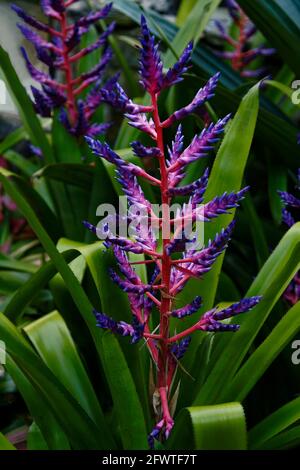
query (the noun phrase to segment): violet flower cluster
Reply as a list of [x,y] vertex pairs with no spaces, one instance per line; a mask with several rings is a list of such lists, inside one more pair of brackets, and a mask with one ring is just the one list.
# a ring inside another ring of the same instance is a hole
[[[283,204],[282,215],[282,219],[284,224],[289,228],[296,222],[300,220],[299,216],[300,214],[300,199],[289,193],[284,191],[278,191],[280,197]],[[300,299],[300,271],[294,277],[284,293],[284,298],[292,305],[296,304]],[[300,168],[298,171],[298,183],[296,188],[300,191]]]
[[[112,55],[107,43],[108,38],[114,29],[116,23],[111,23],[95,42],[83,48],[80,47],[81,39],[96,22],[107,17],[113,4],[107,5],[99,11],[93,11],[71,23],[68,17],[68,10],[77,0],[41,0],[41,7],[44,14],[54,26],[47,24],[30,15],[20,7],[12,4],[12,8],[23,21],[18,27],[26,39],[33,44],[37,57],[42,64],[48,68],[48,73],[37,69],[31,62],[24,47],[20,48],[29,73],[34,80],[40,84],[41,88],[31,87],[36,111],[43,117],[50,117],[54,109],[59,108],[59,119],[69,132],[76,137],[87,135],[95,136],[104,133],[110,125],[106,124],[96,124],[92,122],[92,118],[102,101],[97,89]],[[99,63],[89,71],[76,76],[76,69],[81,59],[100,48],[104,49]],[[93,85],[85,98],[81,97],[82,93]],[[62,74],[63,79],[59,82],[57,71]]]
[[249,43],[252,37],[256,34],[257,30],[255,25],[251,21],[235,0],[227,0],[225,3],[238,32],[237,38],[233,38],[226,30],[222,22],[220,21],[215,21],[221,37],[230,47],[231,51],[215,51],[216,55],[222,58],[230,61],[233,69],[239,72],[241,76],[251,78],[261,77],[266,72],[266,68],[262,67],[255,69],[249,69],[248,67],[253,61],[259,57],[264,57],[272,55],[276,52],[274,48],[268,48],[263,45],[253,48],[249,47]]
[[[141,39],[140,82],[152,101],[147,105],[134,104],[117,82],[111,88],[103,87],[101,91],[102,99],[125,114],[131,125],[148,135],[153,141],[153,146],[146,146],[138,141],[132,143],[133,152],[139,157],[152,157],[159,167],[159,177],[154,176],[135,164],[125,161],[108,145],[90,137],[85,138],[95,155],[115,165],[118,179],[129,199],[129,220],[132,206],[137,206],[147,214],[147,224],[138,223],[134,232],[129,239],[111,232],[109,224],[105,225],[106,238],[105,245],[113,250],[118,264],[118,271],[110,270],[111,278],[128,296],[132,312],[132,323],[117,322],[105,312],[95,312],[98,327],[129,338],[133,344],[145,340],[155,367],[156,391],[159,397],[159,405],[154,411],[156,424],[149,435],[149,445],[153,448],[155,440],[168,438],[175,423],[169,409],[174,392],[172,387],[178,366],[189,346],[192,333],[199,331],[216,332],[236,332],[240,326],[226,321],[251,309],[259,302],[260,297],[246,298],[224,309],[214,308],[197,318],[197,313],[203,302],[199,296],[183,308],[178,305],[177,296],[191,278],[200,278],[210,270],[215,261],[225,250],[232,234],[234,223],[225,228],[201,250],[189,245],[192,241],[186,233],[177,231],[178,223],[188,219],[193,223],[198,221],[207,222],[237,207],[248,188],[218,196],[208,202],[202,203],[209,176],[208,170],[196,181],[187,185],[181,184],[186,174],[189,164],[206,156],[220,140],[229,116],[207,126],[185,147],[182,127],[179,123],[174,140],[170,148],[166,149],[164,130],[193,113],[214,96],[219,74],[211,78],[204,87],[199,90],[191,103],[176,111],[164,121],[160,119],[158,99],[162,91],[183,80],[183,74],[188,70],[192,51],[192,43],[188,44],[177,63],[165,73],[157,45],[147,26],[146,19],[141,17]],[[162,208],[162,218],[155,214],[138,181],[138,176],[160,189]],[[189,204],[184,204],[173,220],[169,212],[173,197],[178,195],[189,197]],[[149,282],[144,283],[134,269],[134,263],[144,263],[153,268]],[[192,315],[196,317],[194,325],[178,333],[174,331],[173,319],[183,319]],[[151,332],[149,320],[155,308],[159,313],[159,325]],[[144,261],[134,262],[130,261],[130,253],[144,254]],[[163,237],[163,223],[169,224],[172,235]],[[85,221],[85,226],[97,234],[99,228]],[[160,237],[151,229],[153,220],[159,227]],[[159,248],[159,238],[162,238],[162,249]]]

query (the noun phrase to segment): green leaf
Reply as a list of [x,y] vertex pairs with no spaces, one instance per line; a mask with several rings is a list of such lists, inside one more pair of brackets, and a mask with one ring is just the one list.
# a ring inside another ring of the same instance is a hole
[[258,449],[263,448],[265,443],[281,433],[300,420],[300,397],[298,397],[283,406],[259,423],[255,427],[250,430],[248,435],[249,439],[249,449]]
[[24,330],[41,358],[57,378],[61,382],[98,426],[101,429],[107,433],[108,431],[101,408],[87,374],[79,356],[76,348],[69,331],[65,323],[59,313],[55,311],[25,326]]
[[[295,90],[284,84],[274,80],[265,80],[264,83],[264,85],[269,86],[281,92],[281,99],[283,94],[284,95],[289,99],[292,101],[293,95],[293,94],[295,91]],[[300,103],[298,101],[300,100],[296,99],[294,104],[295,104],[296,107],[300,107]]]
[[[65,127],[61,123],[58,116],[58,112],[55,112],[53,120],[52,129],[52,139],[55,157],[55,161],[63,163],[73,163],[82,164],[82,156],[81,147],[79,141],[67,131]],[[54,163],[52,162],[46,162],[49,163]]]
[[257,265],[260,269],[264,263],[269,255],[269,249],[260,220],[258,216],[252,199],[250,194],[248,194],[242,204],[250,229],[255,250],[257,261]]
[[15,178],[11,178],[11,174],[2,170],[0,173],[0,180],[8,194],[14,199],[19,208],[36,234],[44,248],[62,276],[71,295],[79,311],[91,334],[95,345],[100,356],[99,338],[101,334],[95,323],[92,313],[92,306],[88,298],[74,274],[66,262],[63,256],[59,253],[44,227],[39,218],[30,205],[23,197],[15,183]]
[[107,449],[113,447],[113,443],[107,432],[102,433],[63,385],[59,382],[53,373],[44,365],[42,361],[34,352],[16,328],[2,313],[0,316],[0,335],[6,346],[6,354],[11,357],[47,403],[59,423],[64,430],[74,449]]
[[32,264],[28,262],[22,261],[17,260],[9,256],[2,253],[0,253],[0,269],[5,269],[23,272],[28,273],[32,273],[36,272],[37,268]]
[[117,418],[119,422],[121,437],[125,450],[147,449],[147,432],[143,413],[134,383],[133,381],[124,356],[117,340],[114,336],[109,333],[104,333],[102,340],[103,354],[107,379],[109,383]]
[[36,191],[35,192],[25,179],[1,167],[0,172],[0,180],[5,188],[17,205],[20,211],[22,212],[22,204],[26,202],[32,211],[34,210],[42,222],[49,235],[53,240],[57,240],[61,235],[60,228],[55,216],[49,207]]
[[181,0],[176,19],[176,23],[179,27],[183,25],[191,11],[194,7],[197,2],[197,0]]
[[22,155],[14,151],[10,150],[9,150],[4,153],[4,158],[12,165],[17,168],[26,176],[30,178],[37,170],[39,168],[34,164],[27,158],[26,158]]
[[272,439],[264,443],[263,450],[286,450],[298,447],[300,442],[300,426],[296,426],[276,436]]
[[178,415],[174,429],[167,443],[167,449],[173,449],[196,450],[245,450],[247,446],[247,437],[245,416],[242,406],[238,403],[227,403],[218,405],[193,407],[183,409]]
[[284,349],[300,330],[300,302],[297,302],[284,316],[279,322],[268,336],[243,365],[225,389],[220,395],[220,400],[228,400],[233,399],[243,401],[274,360],[280,353]]
[[299,446],[300,440],[300,426],[294,426],[293,428],[279,434],[268,441],[263,445],[263,450],[286,450],[300,447]]
[[[127,427],[127,423],[134,420],[140,430],[138,433],[126,431],[122,437],[127,440],[128,444],[132,446],[134,441],[139,448],[145,448],[145,419],[149,421],[149,410],[148,389],[146,383],[148,358],[148,354],[145,347],[143,350],[137,350],[138,346],[130,344],[126,338],[120,338],[120,347],[117,339],[110,340],[111,335],[101,335],[101,358],[109,384],[113,384],[117,378],[108,355],[114,355],[116,360],[115,369],[120,361],[123,365],[128,388],[133,390],[129,396],[126,391],[124,392],[130,402],[127,406],[119,408],[119,403],[115,394],[119,387],[125,387],[125,381],[120,381],[116,389],[112,388],[111,392],[122,421],[122,426]],[[105,250],[101,242],[86,245],[62,239],[59,244],[59,250],[76,248],[85,258],[100,297],[102,311],[117,320],[121,320],[131,322],[131,314],[126,295],[119,289],[115,290],[115,287],[108,274],[108,268],[114,265],[113,255]],[[131,415],[135,407],[135,418]],[[114,290],[114,295],[112,299],[111,295],[112,290]],[[145,418],[142,414],[144,409]]]
[[[172,47],[177,53],[181,53],[188,43],[193,39],[195,44],[196,44],[204,31],[212,15],[221,2],[221,0],[198,0],[185,21],[184,25],[179,30],[172,42]],[[166,54],[164,62],[165,67],[171,67],[174,61],[174,54],[169,50]]]
[[8,372],[13,379],[19,392],[24,400],[31,416],[32,416],[39,427],[49,449],[56,450],[68,450],[70,447],[68,440],[65,434],[55,418],[47,402],[39,392],[34,387],[9,354],[6,354],[6,364],[5,366]]
[[13,147],[21,141],[27,138],[28,138],[28,134],[25,129],[24,127],[20,127],[10,133],[4,138],[0,144],[0,153],[1,155],[5,153],[5,152]]
[[16,450],[16,449],[4,435],[0,432],[0,451],[5,450],[5,451]]
[[45,440],[39,428],[35,422],[33,422],[30,427],[28,432],[27,439],[27,449],[30,450],[49,450],[49,449]]
[[[48,261],[34,274],[19,288],[5,307],[4,313],[12,322],[17,323],[21,318],[24,311],[36,296],[39,291],[45,287],[53,276],[57,273],[57,269],[52,261]],[[62,255],[67,262],[70,261],[77,256],[77,252],[73,250],[74,251],[67,251]]]
[[70,185],[77,186],[87,191],[90,191],[94,173],[96,173],[92,167],[80,164],[72,163],[62,163],[60,164],[56,164],[48,165],[39,170],[34,174],[34,178],[38,178],[42,177],[51,179],[57,181],[63,182]]
[[34,144],[40,148],[44,156],[46,162],[50,163],[54,161],[53,153],[45,133],[35,112],[31,101],[28,96],[26,91],[20,81],[6,51],[0,46],[0,67],[6,84],[17,107],[25,129]]

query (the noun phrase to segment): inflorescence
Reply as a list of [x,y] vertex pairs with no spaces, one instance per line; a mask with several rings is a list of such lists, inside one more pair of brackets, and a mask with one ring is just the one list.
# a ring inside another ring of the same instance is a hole
[[[77,0],[41,0],[41,6],[44,14],[50,21],[52,25],[43,22],[30,15],[20,7],[12,4],[12,8],[23,21],[18,27],[26,39],[32,43],[35,49],[37,57],[42,64],[48,68],[48,73],[38,69],[32,64],[24,47],[21,50],[29,73],[34,80],[40,84],[42,88],[31,87],[36,111],[43,117],[51,117],[54,109],[59,108],[59,119],[69,132],[76,137],[87,135],[94,136],[105,133],[110,124],[105,123],[95,124],[92,120],[94,113],[102,102],[101,96],[98,92],[99,83],[111,58],[112,54],[108,44],[108,37],[114,31],[115,23],[111,23],[93,44],[81,48],[81,38],[100,20],[105,19],[111,10],[112,4],[107,5],[99,11],[93,11],[72,23],[68,19],[68,10]],[[87,72],[75,75],[81,59],[100,48],[104,49],[99,63]],[[62,72],[62,80],[59,81],[57,72]],[[82,97],[82,93],[88,91],[87,96]],[[93,87],[88,89],[93,83]]]
[[249,47],[249,43],[252,37],[256,34],[257,30],[256,27],[235,0],[226,0],[226,5],[228,9],[229,13],[238,32],[236,38],[233,38],[226,30],[222,22],[218,20],[215,22],[222,39],[229,45],[231,50],[227,51],[214,51],[218,56],[222,58],[230,61],[233,69],[240,73],[241,76],[251,78],[261,77],[266,71],[266,67],[254,68],[252,69],[248,67],[253,61],[259,57],[264,57],[273,55],[275,53],[275,49],[266,47],[263,44],[254,48]]
[[[116,166],[117,177],[129,199],[129,206],[136,205],[146,211],[150,220],[155,220],[161,230],[164,222],[173,227],[171,236],[162,239],[162,249],[159,249],[159,238],[149,226],[137,225],[135,233],[129,238],[114,235],[107,226],[105,245],[113,250],[118,264],[119,273],[110,269],[111,278],[128,296],[132,312],[132,323],[118,322],[102,312],[94,312],[99,327],[130,338],[131,343],[145,340],[155,366],[157,392],[160,398],[160,405],[156,411],[156,424],[149,436],[149,444],[152,448],[156,439],[167,439],[175,423],[169,409],[172,398],[172,385],[179,363],[189,346],[192,333],[197,331],[218,332],[222,331],[235,332],[240,327],[227,320],[249,310],[260,301],[260,297],[246,298],[224,309],[213,308],[195,321],[194,325],[178,333],[174,332],[171,319],[182,319],[197,313],[202,304],[201,297],[197,297],[189,304],[181,308],[176,307],[176,297],[191,278],[200,278],[210,270],[215,261],[226,249],[232,233],[234,222],[225,228],[202,249],[188,248],[190,241],[187,236],[174,230],[175,223],[182,222],[188,217],[192,222],[206,222],[237,207],[248,188],[218,196],[203,205],[203,198],[208,182],[208,169],[196,182],[186,185],[180,185],[185,175],[189,164],[207,155],[219,141],[230,116],[209,125],[185,147],[182,128],[179,123],[174,140],[170,148],[166,149],[163,131],[201,108],[214,95],[220,74],[211,78],[204,87],[199,90],[191,103],[176,111],[164,121],[160,118],[158,100],[160,93],[183,80],[183,74],[188,70],[193,47],[192,42],[187,46],[177,63],[165,73],[157,45],[147,25],[146,19],[142,17],[141,28],[140,82],[151,100],[149,105],[134,104],[118,82],[99,90],[101,100],[122,111],[132,126],[147,134],[153,140],[153,146],[146,146],[138,141],[132,143],[133,152],[140,157],[149,157],[158,161],[160,177],[155,178],[140,167],[124,160],[108,145],[88,136],[86,139],[93,153]],[[136,178],[140,177],[161,190],[162,218],[157,217]],[[129,257],[130,253],[144,254],[147,265],[153,265],[153,275],[146,285],[137,274]],[[190,205],[184,205],[182,210],[172,219],[169,211],[173,196],[189,196]],[[154,307],[159,311],[159,327],[151,333],[149,321]],[[97,234],[97,227],[85,222],[87,228]],[[178,259],[178,251],[183,253]]]

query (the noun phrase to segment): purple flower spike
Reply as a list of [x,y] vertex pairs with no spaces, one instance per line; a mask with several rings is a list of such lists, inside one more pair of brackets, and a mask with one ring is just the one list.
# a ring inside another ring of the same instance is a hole
[[138,166],[131,163],[128,163],[122,159],[119,155],[114,152],[106,142],[103,143],[88,136],[86,136],[85,139],[93,153],[97,156],[103,158],[109,162],[117,166],[118,170],[123,170],[129,172],[135,176],[141,176],[151,180],[151,178],[143,169]]
[[192,239],[188,238],[185,234],[186,233],[182,233],[180,237],[175,237],[171,240],[169,244],[166,245],[165,249],[169,257],[172,253],[180,252],[184,251],[187,244],[189,243],[193,243],[196,241],[196,237]]
[[118,266],[121,272],[131,283],[135,284],[140,282],[140,278],[139,277],[133,269],[129,262],[128,258],[126,254],[120,247],[115,245],[113,248],[114,254],[118,263]]
[[207,155],[208,152],[213,149],[214,144],[220,140],[220,134],[224,132],[224,129],[231,116],[232,115],[228,115],[224,118],[219,120],[216,124],[212,124],[203,130],[199,136],[195,136],[191,143],[184,151],[179,157],[176,161],[175,164],[168,168],[170,172],[178,170],[178,168],[182,167],[194,161]]
[[164,424],[164,420],[161,420],[154,428],[148,437],[148,442],[150,449],[154,449],[154,445],[156,439],[157,440],[160,434]]
[[[282,222],[289,228],[293,226],[299,219],[300,200],[293,195],[284,191],[277,191],[280,197],[283,204],[282,215]],[[288,286],[283,295],[283,297],[290,305],[294,305],[299,301],[300,297],[300,277],[299,270]],[[300,177],[300,170],[298,169],[296,189],[300,189],[299,185]],[[287,209],[292,208],[292,213]]]
[[217,86],[220,75],[219,71],[216,75],[209,79],[209,80],[205,86],[199,90],[195,97],[190,104],[173,113],[167,120],[162,123],[163,127],[168,127],[172,125],[175,121],[184,119],[187,116],[197,111],[203,104],[214,96],[214,93]]
[[204,193],[205,193],[208,183],[209,169],[206,169],[202,177],[192,183],[188,185],[179,187],[171,188],[168,191],[169,196],[184,196],[188,195],[193,194],[192,203],[199,204],[202,202]]
[[27,12],[20,7],[12,3],[11,7],[12,9],[24,22],[38,30],[44,32],[49,32],[49,26],[39,21],[34,17],[26,13]]
[[239,202],[244,198],[245,194],[249,189],[249,186],[236,193],[225,193],[221,196],[217,196],[210,202],[204,205],[203,207],[196,211],[196,220],[209,220],[218,216],[218,215],[228,213],[229,210],[237,207]]
[[[256,26],[252,23],[245,13],[234,0],[225,2],[234,24],[234,30],[237,33],[232,36],[230,36],[222,22],[216,21],[215,23],[219,31],[220,35],[227,47],[222,51],[214,51],[217,56],[230,61],[233,69],[238,72],[244,77],[253,78],[261,77],[266,71],[266,67],[249,69],[246,67],[258,57],[264,57],[272,55],[276,52],[274,48],[268,48],[262,45],[251,49],[251,43],[250,41],[257,31]],[[231,31],[232,27],[228,27],[229,31]]]
[[297,198],[291,194],[288,193],[284,191],[278,191],[278,193],[283,203],[288,206],[295,208],[300,208],[300,199]]
[[37,48],[43,48],[50,49],[48,50],[54,49],[53,44],[52,44],[45,40],[37,33],[32,30],[25,25],[21,24],[17,24],[18,27],[25,38],[29,41]]
[[295,224],[295,220],[292,215],[288,210],[284,209],[282,211],[282,219],[283,223],[285,223],[289,228],[293,226]]
[[118,285],[124,292],[129,293],[143,294],[152,290],[152,288],[150,285],[140,284],[133,284],[130,282],[122,279],[111,268],[109,271],[112,281]]
[[137,114],[125,114],[125,115],[129,120],[129,125],[141,131],[147,133],[154,141],[157,137],[157,133],[155,129],[154,123],[152,119],[148,120],[145,114],[141,113]]
[[53,109],[53,105],[52,100],[41,91],[36,88],[32,86],[31,88],[34,99],[34,102],[35,108],[39,114],[43,117],[50,117]]
[[260,296],[257,296],[253,297],[244,299],[239,302],[233,304],[229,307],[225,309],[220,310],[213,314],[213,318],[218,321],[230,318],[236,315],[247,312],[251,309],[253,308],[261,301],[262,297]]
[[131,147],[133,148],[134,152],[135,155],[141,158],[155,157],[159,157],[161,153],[158,147],[146,147],[139,142],[135,141],[131,143]]
[[253,308],[260,302],[262,297],[258,296],[255,297],[247,298],[240,301],[223,310],[212,309],[211,311],[205,313],[201,319],[196,326],[200,330],[212,332],[227,331],[236,331],[239,329],[239,325],[232,324],[226,323],[222,323],[221,320],[227,319],[239,314],[244,313],[249,311]]
[[191,56],[193,49],[193,41],[191,41],[185,49],[182,54],[178,61],[174,65],[174,66],[170,68],[163,79],[162,88],[167,88],[178,83],[182,81],[183,79],[182,75],[187,72],[188,68],[188,63],[190,62]]
[[[124,90],[118,82],[116,82],[114,76],[105,86],[98,91],[103,101],[109,104],[114,108],[118,108],[124,113],[131,115],[139,114],[140,113],[148,112],[153,109],[148,106],[139,105],[132,102],[128,97]],[[115,76],[117,80],[119,76]]]
[[[30,61],[26,51],[22,46],[21,51],[21,52],[23,56],[29,73],[33,79],[41,83],[42,84],[50,85],[54,86],[54,81],[45,73],[40,71],[34,67]],[[59,84],[56,84],[57,88],[61,88]]]
[[184,307],[180,308],[181,309],[173,310],[171,313],[172,316],[176,318],[183,318],[187,316],[189,316],[198,311],[202,304],[202,298],[198,295],[192,302]]
[[87,221],[83,221],[83,225],[89,230],[96,235],[100,235],[100,238],[103,238],[103,235],[106,235],[107,246],[109,247],[114,244],[120,247],[127,252],[131,252],[137,254],[141,254],[145,252],[145,248],[140,243],[132,241],[123,237],[114,237],[108,230],[105,234],[105,228],[102,230],[93,225]]
[[94,310],[93,312],[97,321],[96,325],[100,328],[105,329],[118,334],[122,336],[130,336],[132,339],[131,343],[136,343],[141,339],[144,325],[140,324],[135,320],[133,326],[123,321],[117,322],[103,313]]
[[168,149],[169,153],[169,156],[170,166],[174,164],[180,156],[183,148],[184,137],[183,136],[181,123],[178,127],[175,137],[175,138],[172,144],[172,148]]
[[97,11],[93,11],[84,17],[80,18],[77,22],[78,26],[83,27],[88,27],[94,24],[100,20],[106,18],[110,12],[112,8],[113,3],[106,4],[101,10]]
[[227,247],[231,237],[235,224],[235,222],[231,222],[226,229],[223,229],[220,234],[217,234],[214,240],[209,242],[207,247],[198,252],[192,251],[188,251],[182,261],[190,260],[189,264],[185,263],[181,264],[187,267],[194,276],[199,277],[210,271],[211,267],[219,255],[220,256]]
[[62,1],[60,0],[41,0],[41,6],[43,11],[46,16],[59,20],[61,19],[61,14],[64,10],[64,6]]
[[158,45],[155,44],[155,38],[151,34],[145,18],[142,14],[141,21],[141,46],[140,73],[141,80],[140,81],[146,91],[147,91],[151,94],[155,94],[161,91],[163,79],[163,66],[158,50]]
[[147,213],[151,211],[151,206],[150,202],[146,199],[141,187],[140,186],[137,181],[137,178],[129,171],[124,168],[120,168],[118,171],[118,176],[117,180],[122,186],[124,192],[128,198],[130,204],[132,204],[146,209]]
[[109,162],[119,166],[124,164],[125,163],[118,154],[115,153],[106,142],[103,143],[98,140],[88,137],[86,137],[86,141],[93,153],[95,155],[103,158]]
[[192,338],[191,337],[190,335],[182,340],[177,344],[173,345],[171,348],[171,352],[175,357],[178,360],[182,359],[190,344]]

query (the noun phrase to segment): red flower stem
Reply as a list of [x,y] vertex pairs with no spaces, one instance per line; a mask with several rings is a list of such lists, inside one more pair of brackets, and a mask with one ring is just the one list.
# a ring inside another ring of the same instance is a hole
[[232,66],[234,70],[242,70],[243,68],[243,55],[244,55],[243,51],[247,40],[246,36],[245,27],[247,23],[248,19],[245,13],[241,11],[241,15],[237,23],[239,30],[239,37],[238,39],[234,57],[232,60]]
[[155,297],[150,293],[148,291],[146,294],[160,309],[161,305],[161,302]]
[[[70,120],[72,125],[74,125],[76,121],[77,117],[76,101],[75,98],[73,86],[73,81],[72,66],[69,60],[69,52],[67,44],[66,44],[68,32],[67,17],[66,12],[62,12],[60,20],[61,34],[63,46],[63,50],[62,54],[64,63],[64,68],[66,79],[67,101],[67,106]],[[64,6],[68,6],[67,4]]]
[[[170,199],[168,195],[168,175],[164,150],[164,146],[163,131],[159,115],[157,99],[157,95],[153,93],[151,98],[153,109],[153,118],[157,135],[157,146],[160,150],[159,163],[160,167],[161,181],[160,189],[161,189],[162,216],[163,222],[162,234],[163,244],[163,250],[161,263],[162,275],[162,281],[164,288],[162,291],[160,311],[160,326],[159,333],[161,337],[159,341],[158,374],[158,386],[160,394],[162,407],[164,418],[168,419],[171,418],[168,408],[167,391],[168,363],[169,351],[168,347],[169,329],[169,312],[171,308],[171,296],[169,295],[170,287],[171,259],[167,252],[166,248],[170,241],[170,237],[165,234],[169,232],[170,222],[170,213],[169,209]],[[166,233],[164,233],[164,226],[167,228]]]
[[182,259],[172,260],[172,264],[175,265],[185,263],[190,263],[195,262],[195,259],[191,258],[184,258]]
[[144,336],[145,338],[156,339],[154,340],[159,340],[161,339],[161,335],[157,334],[159,335],[148,333],[144,333],[143,337]]
[[51,36],[55,36],[61,38],[62,38],[62,33],[53,28],[49,26],[47,27],[47,31]]
[[150,175],[145,171],[141,169],[140,173],[140,177],[141,176],[146,179],[153,185],[161,187],[162,182],[156,178]]
[[[163,413],[163,417],[167,426],[166,433],[168,433],[171,431],[169,430],[168,429],[168,425],[171,425],[171,430],[172,428],[174,423],[172,418],[170,414],[168,403],[167,391],[167,387],[161,387],[159,389],[161,400],[161,404]],[[168,437],[168,435],[165,436]]]
[[169,338],[168,341],[169,344],[173,343],[187,336],[200,329],[200,321],[191,327],[174,336]]
[[178,288],[179,289],[189,278],[188,274],[187,276],[186,274],[176,285],[174,285],[170,292],[171,295],[175,294]]

